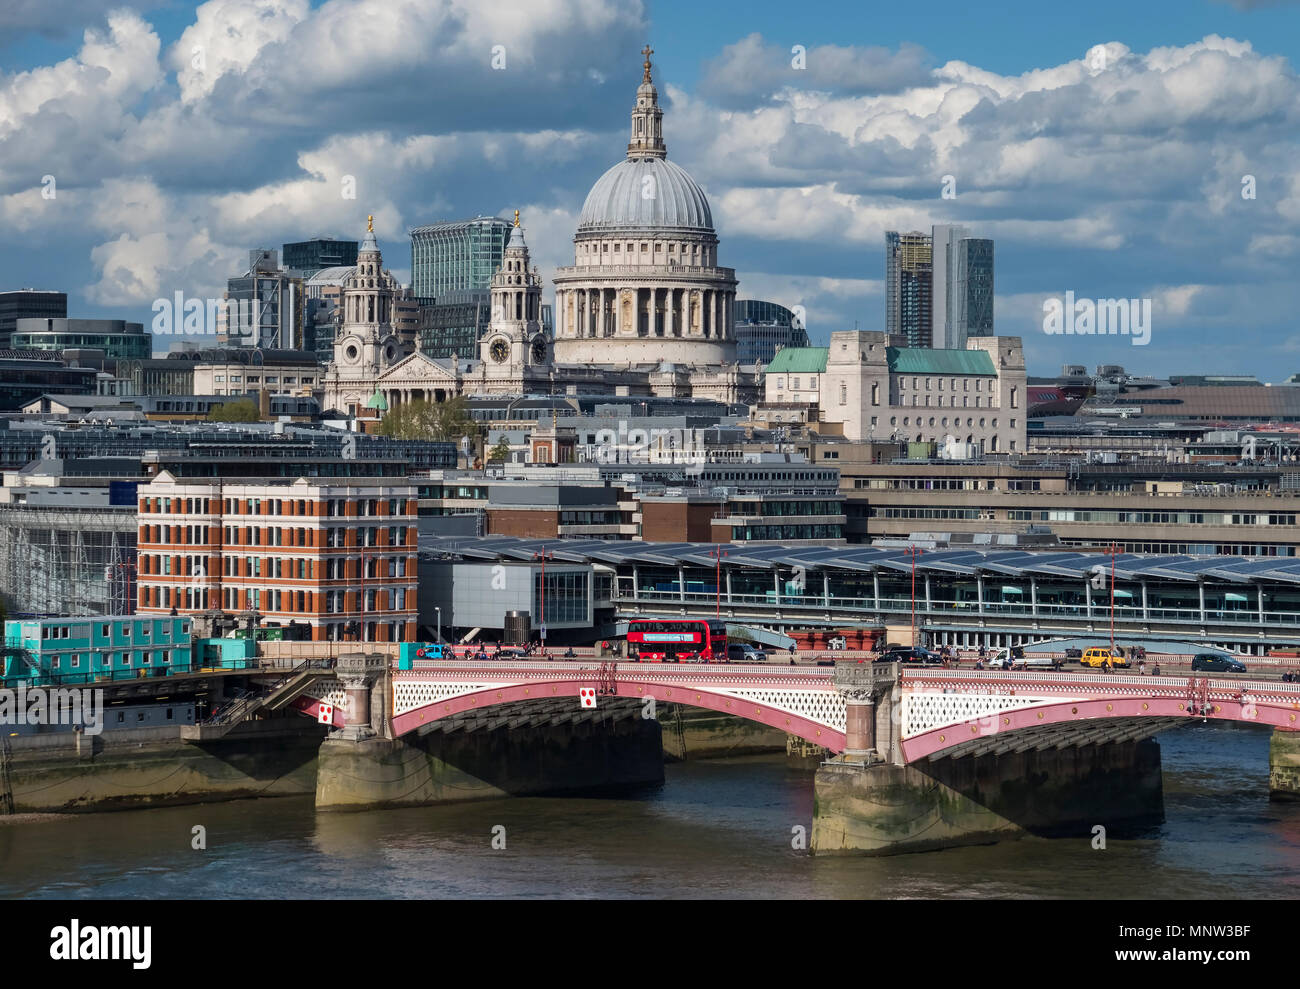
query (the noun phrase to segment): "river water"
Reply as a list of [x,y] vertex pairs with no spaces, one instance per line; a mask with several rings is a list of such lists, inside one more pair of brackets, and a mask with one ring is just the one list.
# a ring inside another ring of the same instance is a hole
[[[1129,837],[1109,832],[1105,849],[1093,849],[1091,835],[1053,840],[1030,838],[993,845],[877,859],[812,857],[796,847],[796,826],[811,830],[812,773],[787,767],[783,756],[765,756],[668,765],[665,785],[614,798],[517,798],[429,808],[317,815],[308,796],[87,815],[0,825],[0,896],[56,898],[645,897],[843,898],[852,897],[955,898],[1055,897],[1228,898],[1295,898],[1300,892],[1300,805],[1268,802],[1268,731],[1196,724],[1162,735],[1166,823]],[[206,850],[192,849],[194,826],[206,829]]]

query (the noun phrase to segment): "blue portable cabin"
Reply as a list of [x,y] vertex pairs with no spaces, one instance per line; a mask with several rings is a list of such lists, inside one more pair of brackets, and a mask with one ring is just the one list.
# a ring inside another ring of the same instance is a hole
[[190,618],[171,616],[84,616],[35,619],[6,620],[5,626],[7,653],[10,648],[26,654],[27,675],[20,673],[21,662],[5,661],[4,680],[9,683],[11,667],[16,679],[28,680],[32,685],[91,682],[104,679],[120,680],[190,671],[192,662]]

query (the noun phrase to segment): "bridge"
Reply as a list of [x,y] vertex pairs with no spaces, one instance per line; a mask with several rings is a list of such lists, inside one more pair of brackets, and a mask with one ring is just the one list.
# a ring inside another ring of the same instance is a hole
[[[531,705],[554,716],[564,712],[584,716],[578,700],[582,688],[594,689],[598,707],[588,717],[613,704],[620,715],[654,716],[648,700],[695,706],[761,723],[853,759],[905,765],[921,760],[1144,739],[1191,718],[1248,722],[1288,731],[1300,730],[1300,685],[1256,678],[1159,676],[1124,674],[983,671],[901,667],[897,664],[845,663],[829,666],[537,661],[417,661],[412,671],[386,670],[390,686],[386,735],[393,738],[443,728],[492,725],[507,711],[526,719]],[[356,686],[338,677],[324,677],[307,687],[293,706],[340,729],[360,722]]]
[[567,767],[595,759],[604,778],[631,759],[636,780],[662,779],[661,735],[646,725],[660,703],[700,707],[775,728],[833,753],[816,771],[812,850],[818,854],[885,854],[992,841],[1025,833],[1081,835],[1096,823],[1141,826],[1164,817],[1159,747],[1151,737],[1179,724],[1210,719],[1272,727],[1270,791],[1281,797],[1300,793],[1300,685],[1251,677],[955,670],[857,662],[804,666],[563,661],[416,661],[412,669],[396,669],[383,653],[340,655],[335,669],[303,685],[288,706],[334,727],[321,747],[317,807],[398,805],[454,799],[485,785],[491,794],[537,792],[564,784]]

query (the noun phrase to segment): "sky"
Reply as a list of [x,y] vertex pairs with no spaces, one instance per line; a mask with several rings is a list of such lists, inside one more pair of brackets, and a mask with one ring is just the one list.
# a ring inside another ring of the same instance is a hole
[[[707,194],[720,240],[719,263],[737,270],[739,295],[803,307],[814,344],[836,329],[884,329],[884,232],[957,222],[996,242],[996,332],[1023,337],[1031,374],[1054,375],[1063,364],[1120,364],[1140,374],[1242,373],[1277,382],[1300,369],[1300,4],[1294,0],[1093,0],[1090,4],[898,2],[791,3],[663,0],[215,0],[197,5],[144,0],[115,7],[96,0],[6,0],[0,15],[0,287],[66,290],[70,316],[153,320],[155,299],[218,297],[253,249],[324,235],[359,240],[372,213],[387,268],[410,282],[409,227],[444,219],[520,211],[533,257],[545,276],[573,260],[572,235],[588,188],[623,156],[644,43],[651,44],[669,157],[690,172]],[[1069,292],[1078,300],[1150,300],[1149,335],[1049,334],[1047,304]]]

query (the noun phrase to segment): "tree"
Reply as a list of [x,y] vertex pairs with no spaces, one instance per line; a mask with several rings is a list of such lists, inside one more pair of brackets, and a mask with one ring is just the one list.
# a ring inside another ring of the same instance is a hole
[[261,420],[259,406],[251,399],[243,398],[233,401],[220,404],[211,408],[207,417],[207,421],[220,422],[256,422]]
[[458,442],[462,436],[476,432],[478,426],[469,418],[465,396],[456,396],[442,403],[430,403],[420,399],[397,406],[385,415],[380,425],[380,434],[391,438],[407,440],[438,440]]
[[499,461],[504,462],[509,460],[511,449],[507,438],[503,435],[489,454],[488,461]]

